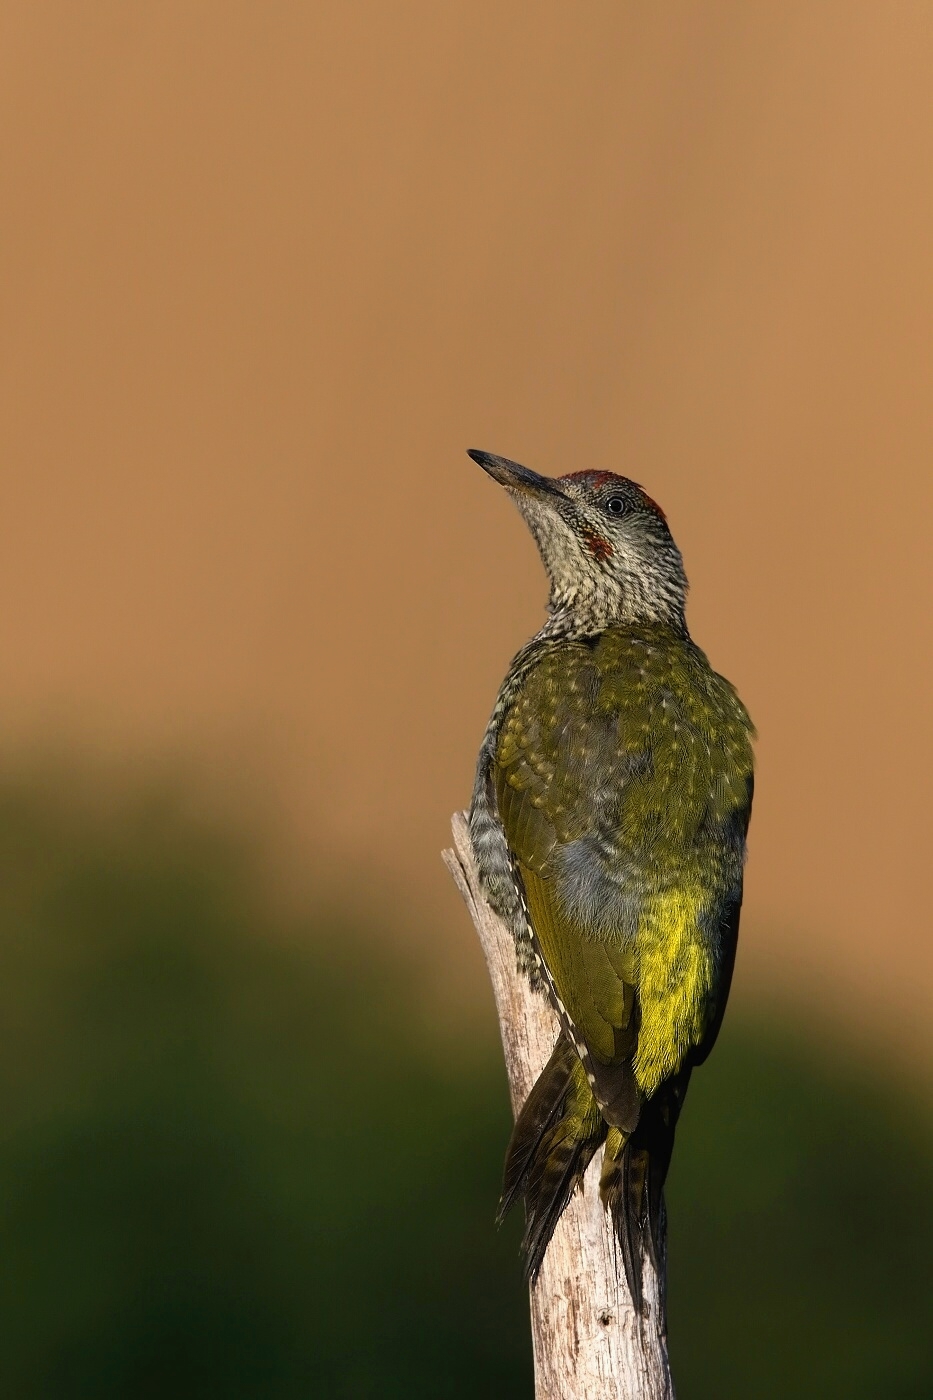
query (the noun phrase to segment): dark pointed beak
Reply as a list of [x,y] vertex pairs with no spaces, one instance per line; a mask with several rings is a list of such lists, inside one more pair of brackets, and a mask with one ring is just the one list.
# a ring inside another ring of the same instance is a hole
[[482,467],[492,478],[507,489],[538,497],[547,496],[563,498],[564,494],[553,480],[532,471],[511,460],[476,449],[468,449],[468,456]]

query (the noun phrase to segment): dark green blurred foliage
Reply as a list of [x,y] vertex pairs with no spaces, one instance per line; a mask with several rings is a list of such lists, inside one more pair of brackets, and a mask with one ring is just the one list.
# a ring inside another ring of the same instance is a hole
[[157,806],[98,823],[19,794],[0,801],[0,1395],[12,1397],[133,1397],[473,1397],[493,1375],[505,1394],[527,1391],[529,1363],[525,1296],[514,1264],[518,1241],[493,1229],[501,1151],[510,1123],[502,1071],[492,1043],[465,1069],[448,1069],[411,1029],[414,992],[390,961],[334,921],[288,932],[269,924],[237,850],[177,824]]
[[788,1042],[773,1025],[764,1030],[728,1018],[713,1057],[692,1079],[669,1181],[669,1328],[672,1362],[681,1400],[779,1400],[792,1396],[845,1400],[929,1400],[933,1395],[933,1122],[928,1094],[891,1071],[843,1055],[839,1046]]
[[[419,1026],[416,977],[378,947],[378,928],[362,937],[330,916],[289,929],[267,909],[241,849],[179,818],[158,801],[106,816],[12,786],[0,792],[0,1394],[13,1400],[284,1397],[358,1398],[531,1397],[530,1346],[517,1254],[518,1220],[497,1234],[492,1223],[509,1120],[493,1023],[482,1046],[447,1057]],[[900,1103],[860,1071],[728,1022],[720,1047],[692,1085],[671,1180],[671,1339],[680,1400],[780,1397],[903,1400],[933,1397],[928,1321],[933,1311],[933,1162],[925,1105]]]

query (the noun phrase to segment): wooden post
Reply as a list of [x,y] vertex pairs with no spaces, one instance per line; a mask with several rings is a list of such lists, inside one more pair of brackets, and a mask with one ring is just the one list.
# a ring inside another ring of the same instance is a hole
[[[657,1276],[649,1259],[644,1262],[644,1294],[648,1305],[646,1318],[638,1317],[633,1308],[612,1227],[600,1201],[598,1187],[601,1153],[597,1153],[584,1179],[584,1190],[576,1192],[557,1226],[535,1287],[530,1292],[536,1400],[674,1400],[667,1354],[664,1279]],[[513,1110],[516,1115],[553,1049],[559,1025],[551,1009],[518,972],[512,935],[483,899],[465,815],[461,813],[452,818],[453,848],[442,855],[468,907],[485,955],[496,1001]]]

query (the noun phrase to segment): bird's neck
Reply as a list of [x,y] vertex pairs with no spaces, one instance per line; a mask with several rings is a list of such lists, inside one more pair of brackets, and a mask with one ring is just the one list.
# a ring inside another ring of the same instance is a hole
[[613,627],[639,626],[662,627],[685,637],[689,636],[685,618],[683,594],[674,588],[647,587],[643,579],[635,577],[624,581],[605,577],[596,588],[588,578],[572,585],[552,586],[548,607],[549,618],[539,635],[543,637],[568,638],[591,636]]

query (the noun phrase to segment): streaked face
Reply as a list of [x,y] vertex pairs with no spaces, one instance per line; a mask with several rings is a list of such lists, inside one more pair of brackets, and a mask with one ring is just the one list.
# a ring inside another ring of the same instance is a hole
[[686,588],[681,559],[661,509],[636,482],[612,472],[578,471],[552,480],[506,459],[470,452],[482,467],[508,490],[534,535],[552,584],[552,608],[589,606],[596,600],[613,615],[652,618],[682,613]]

